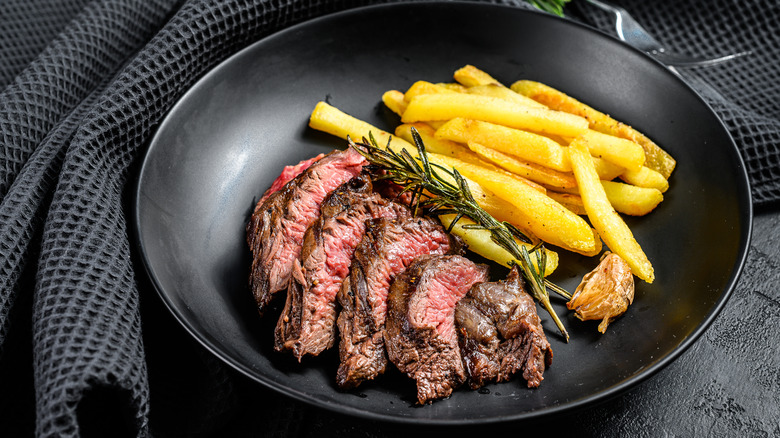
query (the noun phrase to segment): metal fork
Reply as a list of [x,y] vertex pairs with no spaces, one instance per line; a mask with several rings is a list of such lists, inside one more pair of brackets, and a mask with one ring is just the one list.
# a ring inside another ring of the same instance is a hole
[[618,36],[624,42],[645,52],[664,64],[668,66],[688,67],[695,66],[705,66],[717,64],[735,59],[752,53],[747,51],[711,58],[697,57],[671,52],[664,48],[662,44],[652,37],[624,8],[597,0],[585,0],[589,3],[603,10],[610,12],[615,15],[615,25]]

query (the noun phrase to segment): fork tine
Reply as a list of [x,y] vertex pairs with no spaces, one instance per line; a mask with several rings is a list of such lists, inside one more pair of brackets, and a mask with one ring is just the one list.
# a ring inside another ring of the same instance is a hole
[[683,67],[708,66],[714,65],[729,61],[745,56],[750,55],[753,51],[747,51],[711,58],[701,58],[677,55],[660,50],[648,52],[648,53],[659,61],[666,65],[672,66]]

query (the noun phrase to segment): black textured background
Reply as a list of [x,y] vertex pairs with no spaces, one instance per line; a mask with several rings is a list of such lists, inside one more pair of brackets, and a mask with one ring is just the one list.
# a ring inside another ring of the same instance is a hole
[[[779,245],[780,153],[780,7],[770,1],[620,1],[660,40],[680,51],[709,55],[751,49],[754,55],[725,65],[703,69],[679,69],[684,77],[699,90],[723,119],[738,144],[750,174],[757,213],[748,263],[732,299],[705,336],[667,369],[619,398],[551,421],[452,430],[403,427],[342,417],[286,399],[234,373],[192,340],[164,309],[140,269],[128,239],[128,183],[155,125],[187,88],[211,67],[257,39],[308,18],[372,2],[367,0],[186,1],[162,0],[0,0],[0,375],[0,436],[396,436],[401,433],[575,433],[586,436],[780,436],[780,338]],[[570,16],[606,30],[612,25],[605,15],[575,0],[567,9]],[[527,7],[521,0],[501,2]]]

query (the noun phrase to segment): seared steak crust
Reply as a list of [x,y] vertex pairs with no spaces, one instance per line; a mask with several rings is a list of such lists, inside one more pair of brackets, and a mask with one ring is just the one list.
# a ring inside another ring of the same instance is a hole
[[395,219],[378,219],[369,221],[365,235],[355,251],[349,275],[342,284],[338,297],[342,309],[338,317],[340,360],[336,383],[343,389],[352,388],[383,373],[387,365],[384,343],[384,333],[387,295],[393,279],[404,270],[420,255],[431,254],[460,253],[464,245],[459,239],[446,233],[439,223],[429,218],[408,216]]
[[250,274],[250,285],[259,311],[261,315],[277,291],[287,289],[294,261],[300,256],[305,231],[319,215],[321,203],[327,195],[339,186],[360,173],[366,161],[356,150],[351,148],[341,151],[336,151],[318,160],[279,190],[271,194],[258,203],[247,227],[247,241],[253,256]]
[[348,275],[353,254],[364,233],[366,220],[374,218],[406,216],[410,214],[408,207],[387,200],[372,191],[371,181],[367,175],[362,174],[345,183],[329,195],[322,203],[319,216],[305,233],[300,259],[294,263],[285,306],[275,330],[275,349],[280,350],[291,350],[299,360],[306,354],[317,355],[334,344],[337,308],[336,296],[343,280]]
[[463,360],[469,379],[469,386],[474,390],[491,381],[508,381],[516,372],[521,371],[529,387],[538,387],[543,379],[543,372],[552,362],[552,349],[544,334],[534,301],[524,288],[524,282],[516,267],[513,267],[505,281],[476,284],[458,304],[455,313],[455,318]]
[[389,359],[400,370],[415,380],[417,384],[417,398],[420,405],[448,395],[467,379],[459,349],[454,317],[456,304],[469,290],[473,284],[488,280],[488,266],[475,264],[468,259],[458,255],[429,255],[417,258],[405,272],[396,277],[391,287],[387,302],[388,312],[385,334],[386,345]]

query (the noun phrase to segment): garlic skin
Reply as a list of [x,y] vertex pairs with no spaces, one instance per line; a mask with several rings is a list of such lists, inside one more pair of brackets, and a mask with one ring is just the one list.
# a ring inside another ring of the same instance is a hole
[[575,316],[581,320],[602,320],[598,327],[598,331],[604,334],[610,322],[625,312],[634,299],[634,278],[628,265],[619,255],[606,251],[597,267],[583,277],[582,281],[576,289],[571,299],[567,304],[567,308],[575,311]]

